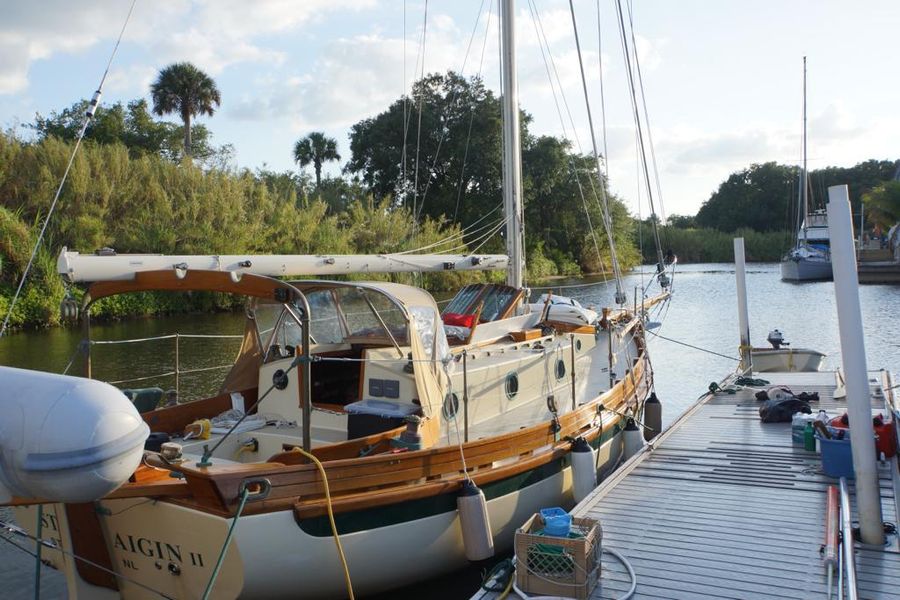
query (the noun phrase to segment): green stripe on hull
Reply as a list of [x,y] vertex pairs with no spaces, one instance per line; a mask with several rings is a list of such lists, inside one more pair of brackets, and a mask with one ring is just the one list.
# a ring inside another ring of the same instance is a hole
[[[340,535],[413,521],[444,513],[456,512],[456,493],[446,493],[440,495],[335,515],[335,522]],[[552,461],[534,469],[500,480],[485,484],[481,488],[487,500],[493,499],[517,492],[557,474],[571,465],[570,454]],[[298,525],[306,534],[317,537],[332,537],[332,531],[327,515],[309,519],[297,520]],[[613,438],[622,428],[617,424],[597,437],[591,445],[596,449]]]

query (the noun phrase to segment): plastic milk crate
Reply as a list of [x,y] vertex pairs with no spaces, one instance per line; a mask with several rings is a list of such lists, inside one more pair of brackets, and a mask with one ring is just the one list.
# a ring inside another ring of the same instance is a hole
[[522,591],[532,594],[559,596],[587,600],[599,581],[601,570],[602,530],[599,522],[593,519],[573,517],[568,537],[555,537],[544,532],[545,524],[540,514],[534,514],[515,534],[516,572],[516,584]]

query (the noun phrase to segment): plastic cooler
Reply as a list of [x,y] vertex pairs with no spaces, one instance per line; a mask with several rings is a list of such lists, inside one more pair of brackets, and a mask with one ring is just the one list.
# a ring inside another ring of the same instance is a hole
[[[845,430],[843,439],[828,439],[821,436],[817,433],[816,435],[820,445],[823,471],[827,476],[835,478],[845,477],[851,479],[855,477],[852,458],[851,443],[848,431]],[[833,436],[837,434],[837,429],[829,428]]]

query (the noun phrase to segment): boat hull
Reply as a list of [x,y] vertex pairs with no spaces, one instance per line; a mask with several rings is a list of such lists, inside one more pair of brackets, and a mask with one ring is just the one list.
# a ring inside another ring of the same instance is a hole
[[781,262],[781,278],[785,281],[826,281],[832,279],[832,269],[830,261],[801,259],[798,260],[788,259]]
[[[129,580],[119,579],[119,597],[131,600],[158,597],[132,582],[143,583],[171,597],[202,597],[232,520],[168,502],[149,502],[144,498],[103,501],[102,527],[113,568]],[[337,515],[337,523],[357,598],[424,581],[468,566],[453,493],[437,497]],[[240,517],[211,598],[338,598],[347,595],[344,577],[326,516],[298,521],[291,509]],[[483,485],[496,550],[501,553],[511,547],[517,527],[540,508],[573,505],[571,465],[567,456],[513,477]],[[609,474],[622,459],[622,435],[617,426],[598,441],[598,460],[601,475]],[[83,584],[74,568],[66,568],[64,554],[49,552],[50,563],[69,574],[69,588],[112,591]],[[62,504],[52,507],[63,531],[69,529]],[[23,525],[33,521],[34,508],[23,508],[17,518]],[[177,575],[160,577],[168,571]]]
[[778,349],[755,349],[751,350],[753,370],[757,372],[814,372],[820,370],[825,354],[814,350],[802,349],[782,348]]

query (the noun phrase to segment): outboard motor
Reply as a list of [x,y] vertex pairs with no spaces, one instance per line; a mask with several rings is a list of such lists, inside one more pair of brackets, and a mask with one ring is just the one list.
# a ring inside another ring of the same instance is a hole
[[772,346],[775,350],[780,349],[781,346],[786,346],[791,345],[783,339],[783,335],[778,329],[774,329],[768,333],[767,340]]

